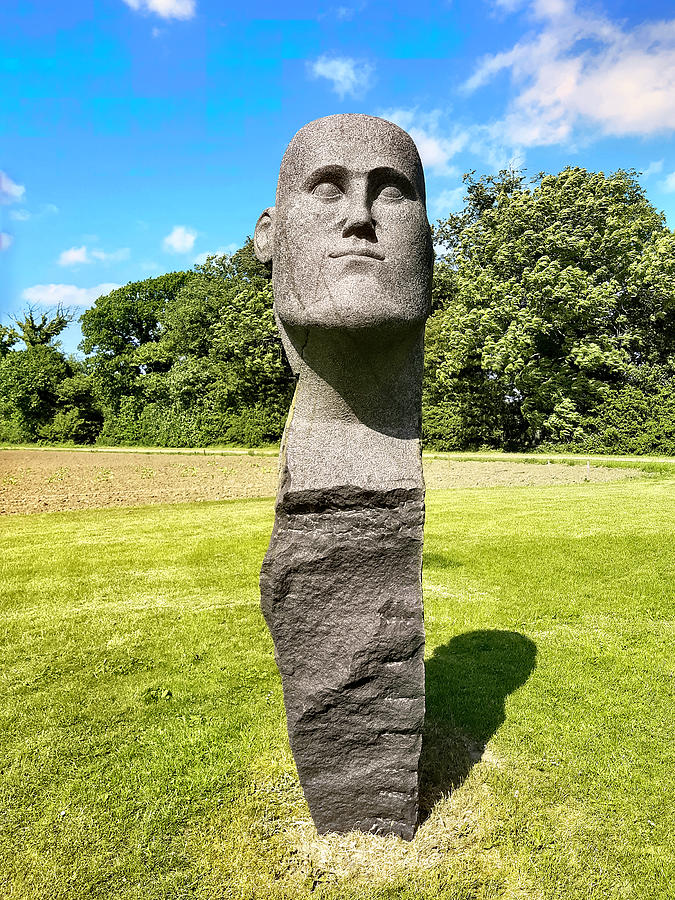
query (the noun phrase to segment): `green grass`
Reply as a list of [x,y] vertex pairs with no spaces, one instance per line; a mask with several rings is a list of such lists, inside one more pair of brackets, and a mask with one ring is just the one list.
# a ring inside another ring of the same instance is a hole
[[[574,486],[429,492],[425,550],[428,718],[422,785],[428,816],[413,843],[367,837],[315,838],[288,749],[279,680],[258,603],[257,576],[273,519],[271,501],[246,501],[9,517],[1,522],[0,739],[0,896],[10,900],[69,898],[264,898],[268,897],[385,898],[670,898],[675,880],[675,749],[673,743],[674,681],[675,481],[659,479]],[[487,740],[488,753],[475,765],[476,749]]]
[[10,444],[0,442],[0,450],[29,451],[68,451],[86,453],[111,452],[120,453],[151,454],[206,455],[237,455],[276,456],[279,452],[279,444],[273,444],[251,448],[235,445],[212,445],[203,448],[195,447],[189,448],[177,447],[173,448],[161,447],[114,445],[85,445],[65,442],[48,444],[44,443]]

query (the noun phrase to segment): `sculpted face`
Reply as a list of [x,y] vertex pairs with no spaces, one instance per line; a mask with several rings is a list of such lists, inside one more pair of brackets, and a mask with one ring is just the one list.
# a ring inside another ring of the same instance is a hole
[[415,145],[405,132],[385,120],[363,115],[335,115],[311,123],[296,133],[282,161],[275,208],[264,211],[256,226],[255,243],[259,259],[272,262],[276,313],[282,323],[290,327],[359,329],[387,326],[409,326],[424,322],[429,312],[433,255],[429,225],[426,216],[423,172]]

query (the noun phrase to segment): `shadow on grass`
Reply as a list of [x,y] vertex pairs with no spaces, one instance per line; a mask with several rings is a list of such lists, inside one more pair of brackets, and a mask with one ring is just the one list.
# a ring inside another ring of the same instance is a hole
[[447,552],[441,552],[426,550],[424,552],[424,568],[430,567],[435,569],[445,570],[463,567],[464,564],[451,558]]
[[525,683],[536,664],[536,644],[518,632],[499,630],[478,630],[459,635],[435,649],[433,654],[426,662],[426,712],[420,770],[420,805],[421,821],[427,818],[434,804],[443,795],[461,785],[474,765],[481,760],[487,742],[505,720],[505,702],[508,695]]

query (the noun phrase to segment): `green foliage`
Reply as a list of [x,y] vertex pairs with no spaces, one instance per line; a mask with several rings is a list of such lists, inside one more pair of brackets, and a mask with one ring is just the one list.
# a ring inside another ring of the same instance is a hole
[[466,210],[436,227],[436,242],[447,250],[437,265],[436,311],[430,325],[431,382],[425,394],[426,415],[441,402],[454,411],[445,441],[453,446],[521,447],[541,443],[583,443],[598,409],[627,382],[633,369],[672,364],[675,347],[675,236],[647,200],[633,173],[618,172],[610,176],[570,167],[556,176],[540,175],[528,186],[522,173],[508,171],[475,181],[468,175]]
[[215,444],[233,444],[250,447],[263,446],[277,441],[283,430],[286,412],[277,413],[263,404],[238,410],[215,410],[211,413],[206,409],[198,407],[187,409],[177,404],[169,405],[162,403],[145,404],[137,398],[124,397],[117,415],[106,420],[98,438],[99,443],[105,446],[110,445],[184,447],[203,447]]
[[175,272],[169,274],[139,282],[130,283],[98,299],[93,306],[84,313],[81,319],[82,332],[84,336],[81,349],[87,354],[96,354],[109,358],[120,357],[131,353],[144,344],[159,341],[162,334],[162,314],[167,304],[183,285],[189,276],[186,272]]
[[25,311],[23,319],[16,318],[15,322],[19,329],[18,336],[28,348],[54,345],[54,341],[72,320],[72,314],[65,311],[62,307],[58,306],[54,315],[43,313],[37,319],[35,310],[30,307]]
[[17,444],[28,443],[34,440],[34,435],[32,434],[25,421],[16,411],[8,407],[3,400],[0,406],[0,443],[7,444]]
[[159,345],[164,331],[163,318],[167,306],[189,278],[189,273],[175,272],[163,276],[129,284],[97,299],[94,305],[84,313],[81,319],[83,338],[80,348],[88,355],[87,369],[100,404],[105,408],[107,417],[116,414],[124,397],[132,396],[141,397],[144,392],[143,378],[148,374],[168,372],[172,361],[164,346],[160,349]]
[[[269,272],[254,257],[249,243],[231,258],[212,258],[198,270],[167,310],[167,341],[174,354],[181,356],[174,374],[174,396],[232,410],[254,407],[261,402],[269,407],[288,406],[293,383],[274,322],[272,293]],[[202,380],[200,396],[196,397],[190,387],[196,377]],[[205,368],[206,379],[195,370]]]
[[[107,416],[99,438],[100,443],[175,446],[203,446],[215,443],[234,443],[253,446],[280,440],[294,384],[274,322],[273,305],[269,270],[255,259],[250,241],[233,256],[210,257],[205,264],[197,267],[166,300],[162,307],[156,340],[141,343],[132,353],[138,367],[133,386]],[[119,355],[108,360],[118,365]]]
[[5,357],[10,351],[14,345],[18,342],[19,338],[15,330],[2,325],[0,325],[0,359]]
[[582,421],[583,438],[567,442],[563,445],[569,450],[595,453],[639,455],[660,455],[675,456],[675,378],[663,369],[642,367],[639,371],[635,372],[626,384],[610,393],[600,407]]
[[101,429],[103,422],[103,414],[99,406],[93,390],[91,377],[81,370],[79,364],[73,364],[74,374],[60,382],[57,389],[57,402],[58,410],[51,421],[40,429],[40,435],[43,440],[53,443],[70,442],[78,444],[87,444],[94,443]]
[[[12,443],[45,440],[51,442],[92,443],[100,430],[103,418],[93,393],[91,379],[83,372],[81,363],[73,358],[66,358],[56,340],[72,318],[59,307],[54,315],[42,314],[38,318],[33,309],[28,308],[23,317],[16,320],[18,331],[4,329],[0,339],[6,338],[6,352],[0,355],[0,440]],[[25,349],[13,349],[20,339],[25,343]]]
[[0,418],[13,426],[4,426],[10,433],[14,428],[21,439],[37,440],[40,436],[40,429],[49,422],[57,410],[59,384],[71,374],[70,366],[61,353],[51,346],[39,344],[21,350],[13,350],[0,360],[0,383],[2,387],[0,403]]

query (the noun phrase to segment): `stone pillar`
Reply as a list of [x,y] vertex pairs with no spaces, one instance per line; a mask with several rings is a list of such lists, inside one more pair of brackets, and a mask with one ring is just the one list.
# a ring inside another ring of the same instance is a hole
[[345,114],[313,122],[295,136],[282,162],[276,207],[263,212],[256,229],[256,251],[261,259],[272,262],[277,322],[298,383],[282,446],[274,529],[260,577],[262,609],[274,641],[276,659],[282,677],[290,743],[303,789],[318,832],[359,830],[412,838],[418,821],[418,770],[424,715],[424,638],[421,575],[424,511],[424,487],[419,444],[424,323],[429,310],[432,256],[421,165],[411,138],[394,125],[372,117]]

